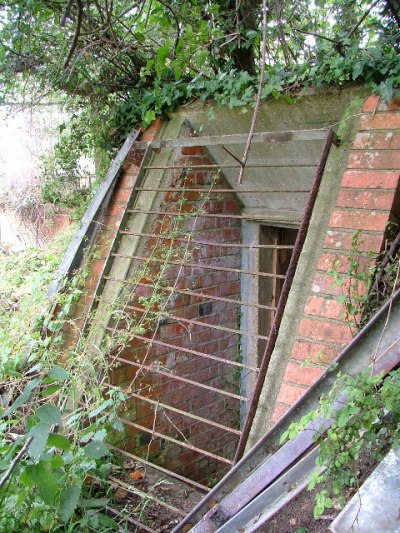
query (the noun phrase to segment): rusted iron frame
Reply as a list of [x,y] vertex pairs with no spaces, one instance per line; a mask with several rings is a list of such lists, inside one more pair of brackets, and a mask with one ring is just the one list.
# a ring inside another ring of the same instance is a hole
[[[147,309],[128,304],[124,305],[124,309],[136,311],[143,313],[143,314],[150,313],[157,316],[165,318],[169,318],[179,323],[180,322],[192,325],[192,324],[209,328],[219,331],[223,331],[237,335],[247,336],[264,340],[268,340],[268,336],[254,334],[254,333],[246,331],[242,331],[237,329],[211,324],[193,319],[189,319],[168,313],[168,311],[159,311]],[[112,305],[112,302],[107,301],[103,300],[105,304]]]
[[292,282],[307,233],[312,213],[325,167],[331,146],[337,142],[337,137],[331,128],[327,132],[325,141],[320,160],[310,192],[310,194],[299,230],[296,239],[295,244],[285,278],[274,320],[261,364],[254,391],[244,425],[242,435],[239,441],[235,457],[235,463],[237,463],[243,455],[245,449],[257,408],[271,356],[275,346],[284,311]]
[[207,493],[211,490],[209,488],[201,484],[174,472],[162,467],[143,458],[137,456],[121,448],[108,444],[108,447],[113,450],[130,459],[134,460],[158,471],[166,475],[192,486],[197,489]]
[[[112,362],[115,361],[121,362],[138,368],[138,372],[143,369],[143,370],[161,375],[173,380],[179,381],[185,383],[214,392],[218,394],[232,398],[236,400],[244,401],[248,402],[251,398],[246,398],[217,388],[182,377],[172,373],[166,372],[157,368],[140,363],[137,363],[128,359],[118,356],[109,356]],[[131,380],[132,383],[135,380]]]
[[[247,365],[219,357],[194,350],[171,344],[155,339],[146,337],[136,334],[132,334],[132,337],[151,344],[155,344],[169,348],[176,351],[181,351],[190,355],[194,355],[205,358],[217,361],[217,362],[256,372],[260,369]],[[116,329],[108,326],[104,326],[104,329],[113,333],[117,331]]]
[[292,249],[295,247],[292,245],[275,245],[271,244],[261,245],[247,245],[239,243],[220,243],[211,241],[207,241],[194,239],[188,239],[168,236],[166,235],[151,233],[138,233],[126,231],[121,231],[120,234],[151,238],[154,237],[161,240],[165,240],[181,242],[191,244],[199,244],[209,246],[232,248],[257,249],[255,248],[270,249]]
[[310,188],[297,190],[295,189],[259,189],[261,188],[253,189],[213,189],[209,190],[204,188],[180,188],[138,188],[135,190],[142,192],[169,192],[178,193],[193,192],[197,192],[205,194],[217,194],[228,193],[232,194],[253,193],[310,193]]
[[124,424],[130,426],[150,434],[158,438],[164,439],[177,445],[189,449],[198,453],[202,455],[205,455],[211,458],[229,465],[234,465],[233,461],[198,447],[192,445],[184,441],[179,441],[179,440],[159,432],[158,432],[151,428],[146,427],[124,419],[118,416],[119,421]]
[[160,506],[167,508],[168,510],[177,514],[181,516],[185,516],[187,514],[180,509],[179,509],[165,502],[154,496],[150,493],[147,493],[141,490],[136,487],[129,484],[109,474],[108,479],[113,483],[119,485],[128,491],[137,496],[141,498],[148,499]]
[[[276,312],[276,307],[268,306],[260,304],[254,304],[240,300],[235,300],[227,298],[211,295],[190,290],[191,289],[180,289],[173,287],[168,286],[164,287],[160,286],[162,287],[157,287],[158,289],[173,293],[176,292],[176,293],[189,295],[213,301],[219,301],[237,305],[242,306],[254,308],[260,308],[268,310],[272,312]],[[153,284],[148,284],[144,283],[127,281],[122,279],[116,278],[109,276],[105,276],[105,279],[115,283],[146,287],[154,288],[156,286]]]
[[114,253],[110,254],[116,257],[138,260],[141,261],[149,261],[149,260],[153,263],[160,263],[164,265],[170,265],[194,268],[218,271],[227,272],[232,272],[240,274],[253,275],[275,278],[285,279],[285,275],[276,275],[271,273],[267,273],[256,271],[249,271],[245,270],[226,267],[220,267],[215,265],[211,265],[199,263],[183,263],[179,261],[166,261],[162,259],[152,258],[141,256],[125,254]]
[[[371,375],[377,375],[381,373],[385,376],[400,364],[400,335],[388,346],[369,364],[352,366],[350,357],[352,350],[356,350],[358,345],[373,335],[375,329],[381,326],[384,332],[390,318],[392,303],[400,304],[400,288],[394,294],[345,348],[335,361],[337,365],[333,367],[331,372],[327,372],[320,377],[290,409],[255,445],[227,474],[185,518],[171,533],[183,533],[182,527],[192,525],[201,521],[203,516],[209,511],[211,506],[217,507],[233,491],[242,485],[243,481],[254,473],[267,461],[272,460],[272,467],[276,464],[275,460],[276,454],[270,455],[280,444],[280,437],[296,419],[313,409],[317,409],[322,395],[326,396],[341,372],[347,374],[351,371],[357,373],[367,368],[371,369]],[[285,445],[293,443],[286,454],[280,455],[283,459],[286,455],[286,464],[294,464],[307,451],[304,441],[308,435],[309,449],[315,445],[314,435],[321,436],[323,432],[328,430],[331,422],[321,418],[313,422],[310,422],[305,429]],[[260,491],[267,486],[261,472],[252,482],[260,487]],[[339,410],[344,405],[343,397],[333,405]],[[246,488],[241,496],[246,500]],[[381,329],[379,337],[382,337]]]
[[[240,165],[226,164],[187,164],[183,165],[152,166],[143,167],[144,170],[173,170],[188,169],[189,171],[193,171],[205,169],[213,170],[228,169],[240,169]],[[310,162],[304,161],[302,162],[289,164],[284,162],[278,163],[252,164],[247,164],[245,169],[258,168],[310,168],[318,166],[318,162]]]
[[[200,422],[234,434],[240,437],[241,431],[218,423],[213,421],[186,411],[177,408],[170,405],[165,404],[159,400],[155,400],[134,392],[129,392],[128,395],[161,408],[169,410]],[[116,390],[118,387],[111,385],[113,384],[106,383],[107,386]]]
[[[224,134],[226,135],[202,136],[180,137],[174,139],[166,139],[147,141],[136,141],[133,146],[136,150],[143,150],[147,148],[157,149],[170,148],[203,147],[220,145],[245,144],[249,134]],[[252,144],[265,143],[275,144],[299,141],[308,141],[323,140],[326,135],[327,128],[319,128],[317,129],[293,130],[266,132],[258,132],[253,134]]]

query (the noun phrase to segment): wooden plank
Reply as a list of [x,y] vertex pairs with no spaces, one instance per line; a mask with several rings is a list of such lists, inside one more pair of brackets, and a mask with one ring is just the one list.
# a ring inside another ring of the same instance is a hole
[[56,277],[51,284],[48,291],[48,297],[53,296],[59,289],[64,277],[69,275],[80,266],[82,261],[85,250],[92,244],[99,228],[99,222],[108,206],[110,200],[118,177],[128,154],[139,135],[140,130],[133,130],[128,136],[115,158],[112,162],[106,176],[102,182],[86,212],[82,219],[80,226],[72,240],[67,250],[56,274]]

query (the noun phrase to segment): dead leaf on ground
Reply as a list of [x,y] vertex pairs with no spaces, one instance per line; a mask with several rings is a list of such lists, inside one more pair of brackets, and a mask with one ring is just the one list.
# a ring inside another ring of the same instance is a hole
[[124,488],[120,487],[115,491],[114,497],[118,499],[122,499],[126,497],[128,493]]
[[138,470],[136,470],[132,472],[128,475],[132,478],[130,479],[137,480],[143,479],[145,478],[145,474],[142,472]]

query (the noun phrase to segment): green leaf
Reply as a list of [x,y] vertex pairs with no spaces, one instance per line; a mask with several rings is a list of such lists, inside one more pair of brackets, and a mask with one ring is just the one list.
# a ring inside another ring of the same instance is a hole
[[29,447],[29,454],[33,459],[38,460],[42,455],[46,447],[50,429],[49,425],[45,423],[40,423],[31,428],[28,434],[28,437],[34,437]]
[[25,470],[27,475],[29,476],[38,488],[39,494],[43,501],[48,505],[52,505],[58,491],[59,481],[59,475],[51,470],[50,466],[47,461],[41,461],[36,465],[28,465]]
[[1,417],[5,417],[11,414],[28,401],[33,391],[41,381],[41,378],[37,378],[28,383],[21,395],[17,398],[11,406],[2,413]]
[[95,440],[88,444],[84,449],[84,453],[88,458],[97,459],[98,459],[105,456],[109,454],[109,451],[107,447],[103,442]]
[[102,403],[99,407],[89,413],[89,418],[91,418],[95,417],[113,404],[113,399],[110,398]]
[[59,513],[60,517],[63,522],[67,522],[71,517],[76,509],[78,504],[81,492],[81,482],[75,482],[77,483],[67,485],[61,492],[60,498]]
[[71,444],[69,440],[66,436],[54,433],[53,433],[49,435],[48,440],[48,444],[49,446],[53,446],[64,451],[68,451],[70,448]]
[[43,397],[47,397],[52,395],[56,392],[61,389],[62,385],[58,384],[54,384],[47,387],[41,392],[40,396]]
[[107,498],[89,498],[82,501],[80,506],[83,508],[100,508],[104,507],[109,503],[109,499]]
[[65,381],[69,379],[70,377],[69,373],[63,368],[57,365],[56,365],[51,368],[51,369],[48,374],[48,377],[52,378],[53,380],[60,381]]
[[61,414],[58,408],[51,404],[45,404],[40,407],[36,412],[36,416],[42,423],[50,425],[59,425],[61,422]]

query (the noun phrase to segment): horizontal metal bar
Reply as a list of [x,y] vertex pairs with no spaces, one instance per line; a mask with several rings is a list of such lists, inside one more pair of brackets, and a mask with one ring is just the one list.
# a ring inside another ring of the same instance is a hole
[[[166,372],[159,369],[155,367],[146,365],[142,363],[137,363],[133,361],[123,358],[119,356],[110,356],[112,361],[116,361],[125,363],[125,364],[133,366],[141,370],[141,369],[167,377],[170,379],[178,381],[185,383],[226,396],[238,400],[248,402],[252,399],[241,396],[201,383],[179,376],[175,374]],[[132,384],[134,380],[131,380]]]
[[109,480],[118,485],[122,487],[133,494],[139,496],[145,500],[149,500],[161,506],[166,508],[172,512],[177,514],[182,517],[187,516],[185,512],[161,500],[149,493],[142,491],[135,486],[129,484],[111,475],[108,476]]
[[135,188],[136,191],[147,192],[172,192],[176,193],[195,192],[203,193],[208,195],[211,194],[219,194],[228,193],[232,194],[253,193],[309,193],[311,189],[275,189],[264,189],[260,188],[254,189],[215,189],[193,188]]
[[204,485],[201,484],[162,467],[155,463],[153,463],[115,446],[108,444],[109,448],[127,457],[152,468],[164,474],[177,479],[180,481],[192,486],[199,490],[207,493],[211,490]]
[[[239,134],[206,136],[181,137],[174,139],[168,139],[148,141],[136,141],[133,145],[133,149],[142,150],[150,146],[152,149],[166,148],[200,147],[213,146],[222,144],[227,145],[242,144],[246,144],[248,137],[248,133],[244,134]],[[297,141],[307,141],[324,140],[328,129],[323,128],[321,129],[297,130],[262,132],[253,133],[252,144],[267,143],[276,144]]]
[[[175,444],[199,453],[199,454],[207,456],[221,462],[231,465],[233,464],[233,461],[227,459],[221,456],[214,454],[203,449],[197,447],[164,434],[156,431],[151,428],[147,428],[145,427],[125,419],[118,417],[118,420],[123,423],[130,426],[150,434],[159,438],[164,439]],[[187,513],[182,513],[185,515]]]
[[165,235],[152,233],[138,233],[127,231],[120,231],[121,234],[142,237],[146,237],[150,238],[154,237],[163,240],[182,242],[189,244],[199,244],[209,246],[232,248],[259,249],[293,249],[295,245],[276,245],[272,244],[262,245],[250,245],[235,243],[222,243],[210,241],[194,239],[190,238],[183,238],[173,237]]
[[[213,421],[199,416],[194,414],[163,403],[133,392],[129,392],[128,395],[136,398],[143,401],[151,404],[174,412],[203,423],[220,429],[224,431],[232,433],[236,435],[241,436],[241,431],[218,423]],[[107,383],[105,385],[111,388],[117,389],[119,388]]]
[[[213,301],[219,301],[246,307],[266,309],[266,310],[275,311],[276,307],[259,304],[255,304],[248,302],[210,295],[190,290],[191,289],[180,289],[173,287],[168,286],[162,287],[157,286],[157,289],[160,290],[173,293],[185,294]],[[104,276],[105,280],[117,283],[129,285],[148,287],[155,288],[154,284],[149,284],[137,282],[133,282],[128,280],[123,279],[115,278],[111,276]]]
[[[169,314],[166,310],[165,312],[159,311],[153,311],[128,304],[124,305],[124,309],[136,311],[143,313],[149,312],[154,315],[167,318],[180,322],[202,326],[220,331],[224,331],[230,333],[238,335],[261,339],[264,340],[268,340],[269,336],[259,335],[252,332],[242,331],[237,329],[211,324],[193,319],[186,319],[182,317],[175,315]],[[113,305],[112,302],[107,301],[103,300],[104,304]]]
[[144,261],[149,261],[153,263],[159,263],[165,265],[165,264],[184,267],[197,268],[201,269],[218,271],[227,272],[232,272],[241,274],[252,275],[281,279],[285,279],[284,275],[247,270],[225,267],[221,267],[217,266],[199,263],[184,263],[177,261],[167,261],[160,259],[135,255],[122,254],[116,253],[112,253],[112,257],[117,257],[137,260]]
[[[217,361],[221,363],[257,372],[258,368],[247,365],[233,361],[209,354],[171,344],[155,339],[149,338],[136,334],[132,334],[132,338],[135,338],[151,344],[155,344],[178,351]],[[116,331],[115,329],[107,326],[104,328],[108,331],[115,333]]]
[[[242,144],[246,144],[248,137],[248,133],[244,134],[237,134],[213,136],[204,136],[182,137],[174,139],[168,139],[148,141],[136,141],[133,145],[133,149],[142,150],[150,146],[152,149],[166,148],[200,147],[213,146],[222,144],[227,145]],[[323,129],[295,130],[264,132],[253,133],[252,144],[267,143],[276,144],[297,141],[303,141],[324,140],[328,129]]]
[[241,215],[231,214],[217,213],[195,212],[197,211],[190,212],[158,211],[153,210],[133,209],[129,209],[128,212],[134,214],[144,214],[165,216],[169,217],[200,218],[207,218],[228,219],[247,220],[252,217],[249,215]]
[[[242,166],[235,164],[188,164],[184,165],[151,166],[143,166],[143,170],[172,170],[187,169],[191,171],[208,169],[212,170],[229,169],[236,169],[240,170]],[[257,168],[306,168],[312,168],[318,166],[318,162],[313,162],[303,161],[298,163],[278,162],[263,164],[252,164],[250,163],[246,164],[246,169]]]

